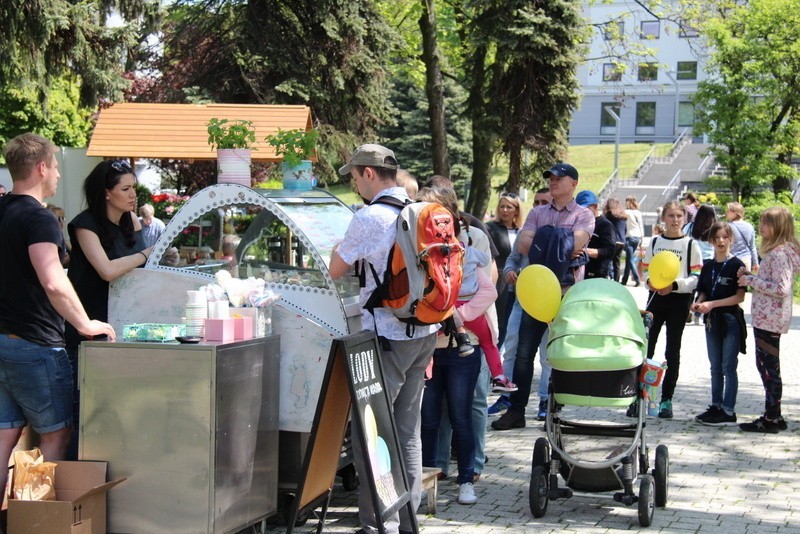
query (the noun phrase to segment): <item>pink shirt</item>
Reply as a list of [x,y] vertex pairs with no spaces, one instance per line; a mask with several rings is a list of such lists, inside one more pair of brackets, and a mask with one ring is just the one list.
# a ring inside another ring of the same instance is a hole
[[[562,210],[557,209],[553,203],[535,207],[529,212],[521,231],[531,231],[535,233],[538,228],[548,225],[570,229],[574,232],[579,231],[584,231],[591,237],[595,226],[595,218],[592,211],[577,204],[573,198]],[[582,266],[575,271],[575,281],[584,280],[584,267]]]
[[781,245],[768,252],[760,265],[758,275],[750,275],[745,277],[747,284],[753,287],[753,293],[751,305],[751,323],[753,327],[775,333],[782,334],[788,333],[791,322],[792,310],[792,293],[793,273],[800,273],[800,256],[790,245]]

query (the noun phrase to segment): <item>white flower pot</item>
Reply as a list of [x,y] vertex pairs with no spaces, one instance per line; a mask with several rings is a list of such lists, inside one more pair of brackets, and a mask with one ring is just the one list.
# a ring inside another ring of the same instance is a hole
[[230,183],[244,185],[248,187],[252,186],[251,179],[251,149],[217,149],[217,161],[218,173],[217,184]]

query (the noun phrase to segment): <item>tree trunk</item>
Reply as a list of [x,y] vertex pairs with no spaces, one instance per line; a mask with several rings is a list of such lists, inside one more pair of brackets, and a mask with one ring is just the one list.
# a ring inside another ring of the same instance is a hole
[[491,192],[490,174],[494,152],[495,136],[478,121],[473,121],[472,131],[473,139],[473,160],[472,177],[467,202],[464,207],[466,211],[481,219],[487,210]]
[[436,31],[436,23],[434,7],[434,0],[422,0],[422,14],[419,21],[422,37],[422,57],[426,70],[426,78],[425,89],[428,102],[428,112],[430,125],[433,173],[450,177],[450,167],[447,146],[445,115],[445,106]]
[[521,155],[522,147],[520,143],[515,143],[511,146],[509,146],[509,175],[506,190],[510,192],[519,193],[521,182]]

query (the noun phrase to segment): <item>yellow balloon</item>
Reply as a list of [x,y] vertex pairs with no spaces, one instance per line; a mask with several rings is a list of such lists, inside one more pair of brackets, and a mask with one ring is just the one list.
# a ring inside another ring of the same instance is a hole
[[561,286],[555,274],[548,268],[543,265],[536,264],[529,266],[522,270],[517,280],[516,296],[523,310],[536,319],[543,322],[551,322],[558,312],[561,304]]
[[661,251],[654,256],[649,265],[648,270],[651,287],[657,290],[663,289],[671,285],[678,276],[680,267],[680,260],[673,252],[667,251]]

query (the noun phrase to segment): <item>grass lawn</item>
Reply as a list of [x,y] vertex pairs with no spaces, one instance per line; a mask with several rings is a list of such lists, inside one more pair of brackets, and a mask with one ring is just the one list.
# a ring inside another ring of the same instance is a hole
[[[603,144],[601,145],[585,145],[570,147],[566,161],[573,165],[578,169],[580,175],[579,190],[588,189],[598,193],[613,171],[614,155],[614,144]],[[647,144],[626,144],[619,146],[619,164],[621,177],[628,177],[632,175],[654,145]],[[347,183],[329,187],[330,192],[338,197],[345,203],[349,205],[358,203],[362,201]],[[508,167],[506,159],[501,159],[493,169],[492,180],[493,187],[498,187],[506,180],[508,173]],[[498,201],[498,194],[493,191],[487,214],[493,213]],[[657,144],[655,149],[660,155],[670,148],[671,144]]]

